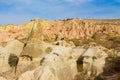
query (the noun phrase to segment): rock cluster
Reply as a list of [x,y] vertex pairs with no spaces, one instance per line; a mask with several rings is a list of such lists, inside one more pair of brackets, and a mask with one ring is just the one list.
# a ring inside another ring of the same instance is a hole
[[[31,71],[28,71],[24,73],[20,76],[19,80],[29,80],[33,79],[38,80],[73,80],[78,71],[77,68],[77,61],[82,55],[83,59],[83,70],[84,76],[87,76],[88,78],[97,76],[103,72],[103,69],[105,65],[105,59],[107,56],[107,52],[106,54],[103,50],[104,48],[100,46],[90,46],[89,48],[85,49],[81,48],[77,49],[73,49],[70,47],[58,46],[54,46],[54,47],[51,53],[48,54],[41,59],[40,63],[40,67]],[[95,57],[95,60],[92,59]],[[90,53],[92,54],[88,54],[88,52]],[[28,78],[26,77],[24,76],[28,76]]]
[[[77,75],[78,78],[80,78],[84,79],[85,77],[90,78],[95,78],[95,76],[103,75],[102,74],[103,70],[106,65],[105,64],[105,58],[112,55],[113,56],[119,56],[120,50],[119,52],[120,46],[119,48],[120,42],[120,20],[89,20],[71,19],[55,21],[49,21],[36,19],[27,23],[19,25],[9,25],[0,27],[0,64],[0,71],[1,69],[0,76],[0,80],[4,80],[4,78],[8,80],[14,80],[18,78],[20,78],[17,80],[73,80],[78,71],[82,70],[82,72],[80,72],[79,76]],[[10,54],[14,54],[19,57],[19,60],[17,68],[16,77],[13,72],[13,68],[10,67],[8,63],[8,59]],[[100,45],[98,45],[89,43],[94,42],[98,44]],[[119,64],[119,60],[118,61],[114,63]],[[116,69],[120,67],[118,66],[114,67],[116,68]],[[106,49],[109,48],[110,50]]]

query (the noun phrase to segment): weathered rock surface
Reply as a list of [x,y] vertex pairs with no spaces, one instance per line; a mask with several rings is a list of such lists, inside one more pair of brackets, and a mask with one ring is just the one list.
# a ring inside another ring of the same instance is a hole
[[34,80],[34,71],[28,71],[26,72],[20,76],[18,80]]
[[105,67],[105,60],[108,56],[108,55],[104,50],[105,48],[101,46],[93,46],[91,45],[84,54],[83,57],[84,57],[83,62],[83,68],[86,74],[89,76],[93,75],[94,76],[95,75],[96,76],[103,72],[103,68]]
[[8,80],[3,77],[0,77],[0,80]]
[[[0,66],[1,72],[4,72],[7,79],[10,78],[12,80],[16,79],[18,76],[20,80],[28,80],[32,79],[39,80],[72,80],[77,73],[77,61],[79,62],[79,57],[83,56],[83,61],[80,61],[82,63],[83,73],[85,73],[85,75],[81,74],[84,76],[88,76],[86,77],[92,76],[90,75],[96,76],[103,72],[103,68],[105,64],[105,58],[109,55],[116,56],[116,53],[118,53],[117,56],[119,56],[120,48],[120,20],[89,20],[71,19],[55,21],[49,21],[36,19],[27,23],[19,25],[9,25],[0,27],[0,62]],[[15,79],[14,73],[9,76],[7,75],[11,72],[9,70],[11,69],[8,64],[8,58],[10,53],[12,53],[18,56],[20,60],[19,61],[17,71],[17,75]],[[108,49],[104,49],[103,47],[99,46],[96,47],[96,45],[91,47],[88,44],[92,42],[94,42],[108,48]],[[82,45],[86,44],[86,45],[90,47],[87,49],[87,47]],[[25,56],[28,58],[22,57],[20,56]],[[32,56],[33,60],[29,60],[31,59]],[[111,49],[111,51],[107,50]],[[8,71],[9,73],[5,72]],[[22,75],[20,74],[23,73]]]
[[[103,72],[103,69],[105,65],[105,58],[109,55],[103,50],[107,48],[105,48],[101,46],[93,45],[94,46],[89,46],[89,48],[85,49],[72,49],[71,47],[55,46],[54,47],[51,53],[48,54],[44,57],[43,58],[40,63],[41,64],[39,68],[35,69],[36,70],[29,72],[28,70],[28,73],[26,72],[21,75],[23,76],[20,76],[20,80],[24,79],[25,76],[22,75],[29,75],[27,74],[33,75],[34,73],[34,76],[30,76],[28,79],[28,80],[32,79],[39,80],[73,80],[78,71],[77,70],[77,65],[76,60],[77,62],[78,58],[82,56],[83,58],[83,70],[84,76],[85,76],[89,77],[87,78],[94,77],[93,79],[94,79],[96,75],[97,76]],[[87,53],[89,52],[90,54]]]
[[[110,34],[111,35],[118,36],[120,33],[120,26],[119,19],[117,20],[88,20],[72,19],[57,21],[49,21],[36,19],[32,21],[21,25],[15,25],[17,26],[12,25],[8,25],[3,27],[0,27],[0,44],[4,46],[4,43],[9,41],[12,40],[18,39],[19,41],[24,42],[24,51],[20,54],[25,55],[23,54],[28,55],[35,57],[37,57],[33,55],[33,53],[38,56],[37,53],[40,56],[45,53],[44,52],[41,48],[41,41],[55,41],[63,39],[65,39],[69,40],[74,39],[74,40],[78,39],[78,41],[76,42],[79,46],[80,42],[79,40],[83,39],[83,41],[86,39],[92,38],[96,39],[96,38],[95,34],[99,34],[96,42],[99,44],[105,45],[106,48],[109,45],[110,46],[113,47],[115,46],[109,44],[116,44],[116,46],[118,46],[117,50],[118,49],[119,51],[119,46],[117,43],[113,43],[110,38],[110,41],[109,42],[106,38],[106,35]],[[104,34],[105,36],[102,35]],[[88,41],[90,41],[89,39]],[[118,39],[119,41],[119,38]],[[108,41],[105,41],[106,40]]]
[[0,50],[0,56],[1,54],[0,60],[1,64],[0,65],[1,72],[4,72],[10,69],[8,62],[9,55],[12,54],[16,54],[14,55],[19,56],[21,53],[23,49],[24,44],[21,42],[17,40],[10,40],[12,41],[8,41],[6,44],[5,42],[6,46],[5,47],[1,47]]
[[62,38],[75,39],[79,39],[84,37],[88,37],[88,38],[93,36],[96,33],[102,33],[107,32],[105,33],[110,33],[114,32],[119,33],[120,29],[120,24],[118,20],[118,22],[116,21],[117,22],[107,21],[102,21],[104,22],[97,20],[93,20],[95,21],[89,20],[83,20],[77,19],[73,19],[71,20],[59,21],[51,22],[47,22],[47,21],[45,22],[49,25],[46,25],[46,29],[43,30],[43,35],[48,37],[50,39]]
[[[36,80],[73,80],[74,76],[77,74],[76,61],[73,59],[68,58],[73,55],[72,54],[72,52],[71,54],[72,48],[69,47],[69,48],[61,46],[57,46],[55,47],[54,47],[52,52],[49,54],[48,54],[44,57],[43,58],[40,63],[41,64],[40,68],[35,69],[33,74],[33,72],[31,72],[30,75],[34,74],[34,77],[31,76],[31,80],[33,78]],[[24,80],[24,77],[26,76],[22,77],[21,75],[20,80]],[[27,72],[22,75],[25,75],[29,74],[29,71],[27,74]],[[26,80],[30,80],[29,78]]]

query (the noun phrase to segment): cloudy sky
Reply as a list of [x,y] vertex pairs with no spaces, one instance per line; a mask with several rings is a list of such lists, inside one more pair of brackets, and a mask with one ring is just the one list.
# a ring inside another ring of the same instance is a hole
[[41,19],[54,20],[70,18],[81,18],[83,19],[88,18],[101,19],[116,18],[120,18],[120,0],[0,0],[0,25],[11,24],[18,24],[23,23],[32,19],[37,18]]

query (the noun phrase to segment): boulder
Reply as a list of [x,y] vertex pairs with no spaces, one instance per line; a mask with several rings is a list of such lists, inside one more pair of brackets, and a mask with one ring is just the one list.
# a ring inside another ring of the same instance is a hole
[[105,51],[104,53],[104,49],[103,51],[104,47],[100,46],[90,46],[85,52],[83,55],[84,59],[83,60],[83,69],[85,73],[89,76],[91,75],[95,76],[98,75],[103,72],[103,69],[105,65],[105,58],[109,56],[108,55]]
[[14,55],[19,56],[21,53],[23,49],[24,44],[21,42],[17,40],[11,40],[13,41],[9,41],[6,45],[5,47],[0,48],[0,54],[1,58],[0,56],[0,62],[3,64],[0,64],[0,68],[2,71],[0,72],[4,72],[9,70],[10,68],[8,63],[8,59],[10,54],[16,54]]
[[18,80],[34,80],[34,71],[28,71],[24,73],[23,73],[19,78]]
[[47,66],[39,68],[39,70],[37,70],[34,72],[35,78],[33,79],[38,80],[58,80],[57,77],[56,73],[55,75],[56,71],[55,70]]
[[17,40],[12,40],[8,42],[7,42],[6,46],[2,48],[0,48],[0,53],[3,53],[9,56],[9,54],[16,54],[14,55],[19,56],[21,53],[23,49],[24,43],[21,42]]

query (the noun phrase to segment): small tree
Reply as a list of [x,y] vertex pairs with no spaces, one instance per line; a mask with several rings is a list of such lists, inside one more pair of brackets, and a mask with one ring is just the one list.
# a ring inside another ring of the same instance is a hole
[[16,73],[17,66],[19,59],[15,54],[10,54],[8,61],[8,62],[10,66],[10,67],[14,67],[15,69],[15,75]]
[[52,47],[47,47],[45,50],[46,53],[48,53],[52,52]]

